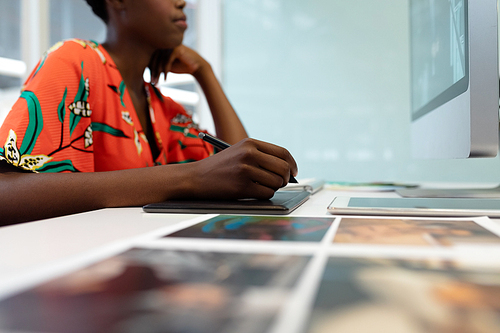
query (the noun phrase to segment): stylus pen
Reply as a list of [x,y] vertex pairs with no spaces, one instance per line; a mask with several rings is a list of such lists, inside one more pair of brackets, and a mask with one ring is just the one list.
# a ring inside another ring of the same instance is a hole
[[[217,138],[206,133],[200,132],[198,136],[203,140],[221,150],[223,150],[230,147],[231,145]],[[289,183],[298,183],[298,181],[292,176],[294,175],[290,175]]]

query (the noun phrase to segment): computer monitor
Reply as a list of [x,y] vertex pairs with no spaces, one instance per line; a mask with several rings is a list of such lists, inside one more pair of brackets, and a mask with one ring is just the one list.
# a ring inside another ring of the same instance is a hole
[[410,0],[411,112],[412,121],[411,125],[412,153],[417,158],[449,158],[494,157],[498,151],[498,132],[499,87],[498,56],[497,0]]
[[[481,157],[493,157],[497,155],[499,142],[499,102],[498,35],[497,0],[410,0],[410,33],[411,105],[411,139],[413,156],[419,158],[437,158],[441,159]],[[474,194],[446,192],[438,193],[417,191],[399,191],[404,196],[474,196]],[[497,194],[488,194],[487,196],[500,196],[500,189]]]

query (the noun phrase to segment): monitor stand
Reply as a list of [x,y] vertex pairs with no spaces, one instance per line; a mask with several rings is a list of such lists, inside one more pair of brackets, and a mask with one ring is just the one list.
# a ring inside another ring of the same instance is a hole
[[500,185],[492,188],[451,188],[447,189],[431,188],[406,188],[395,190],[399,195],[403,197],[414,198],[493,198],[500,198]]
[[[495,187],[475,188],[436,188],[428,188],[412,187],[397,189],[396,191],[400,196],[408,198],[457,198],[500,199],[500,185]],[[500,128],[500,121],[499,123],[499,130]],[[500,130],[499,132],[499,139],[500,137]]]

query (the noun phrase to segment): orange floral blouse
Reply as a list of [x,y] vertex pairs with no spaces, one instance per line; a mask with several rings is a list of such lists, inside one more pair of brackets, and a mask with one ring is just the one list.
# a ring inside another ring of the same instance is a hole
[[0,128],[0,159],[16,167],[34,172],[82,172],[105,171],[145,167],[170,163],[183,163],[202,159],[214,154],[214,148],[197,137],[199,130],[183,107],[163,95],[151,84],[145,83],[145,89],[148,95],[149,110],[157,145],[161,152],[154,161],[148,142],[120,73],[109,55],[102,46],[94,42],[75,39],[57,44],[49,50],[27,80],[20,96]]

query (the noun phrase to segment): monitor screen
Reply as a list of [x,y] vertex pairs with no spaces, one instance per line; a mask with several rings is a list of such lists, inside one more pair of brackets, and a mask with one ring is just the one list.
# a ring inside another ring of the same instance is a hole
[[411,13],[411,35],[412,97],[411,106],[413,119],[420,117],[451,99],[465,92],[468,86],[468,61],[467,15],[467,0],[453,0],[451,1],[418,1],[412,2]]
[[426,158],[450,158],[491,157],[496,155],[498,148],[498,63],[497,0],[410,0],[410,44],[412,144],[414,156]]

